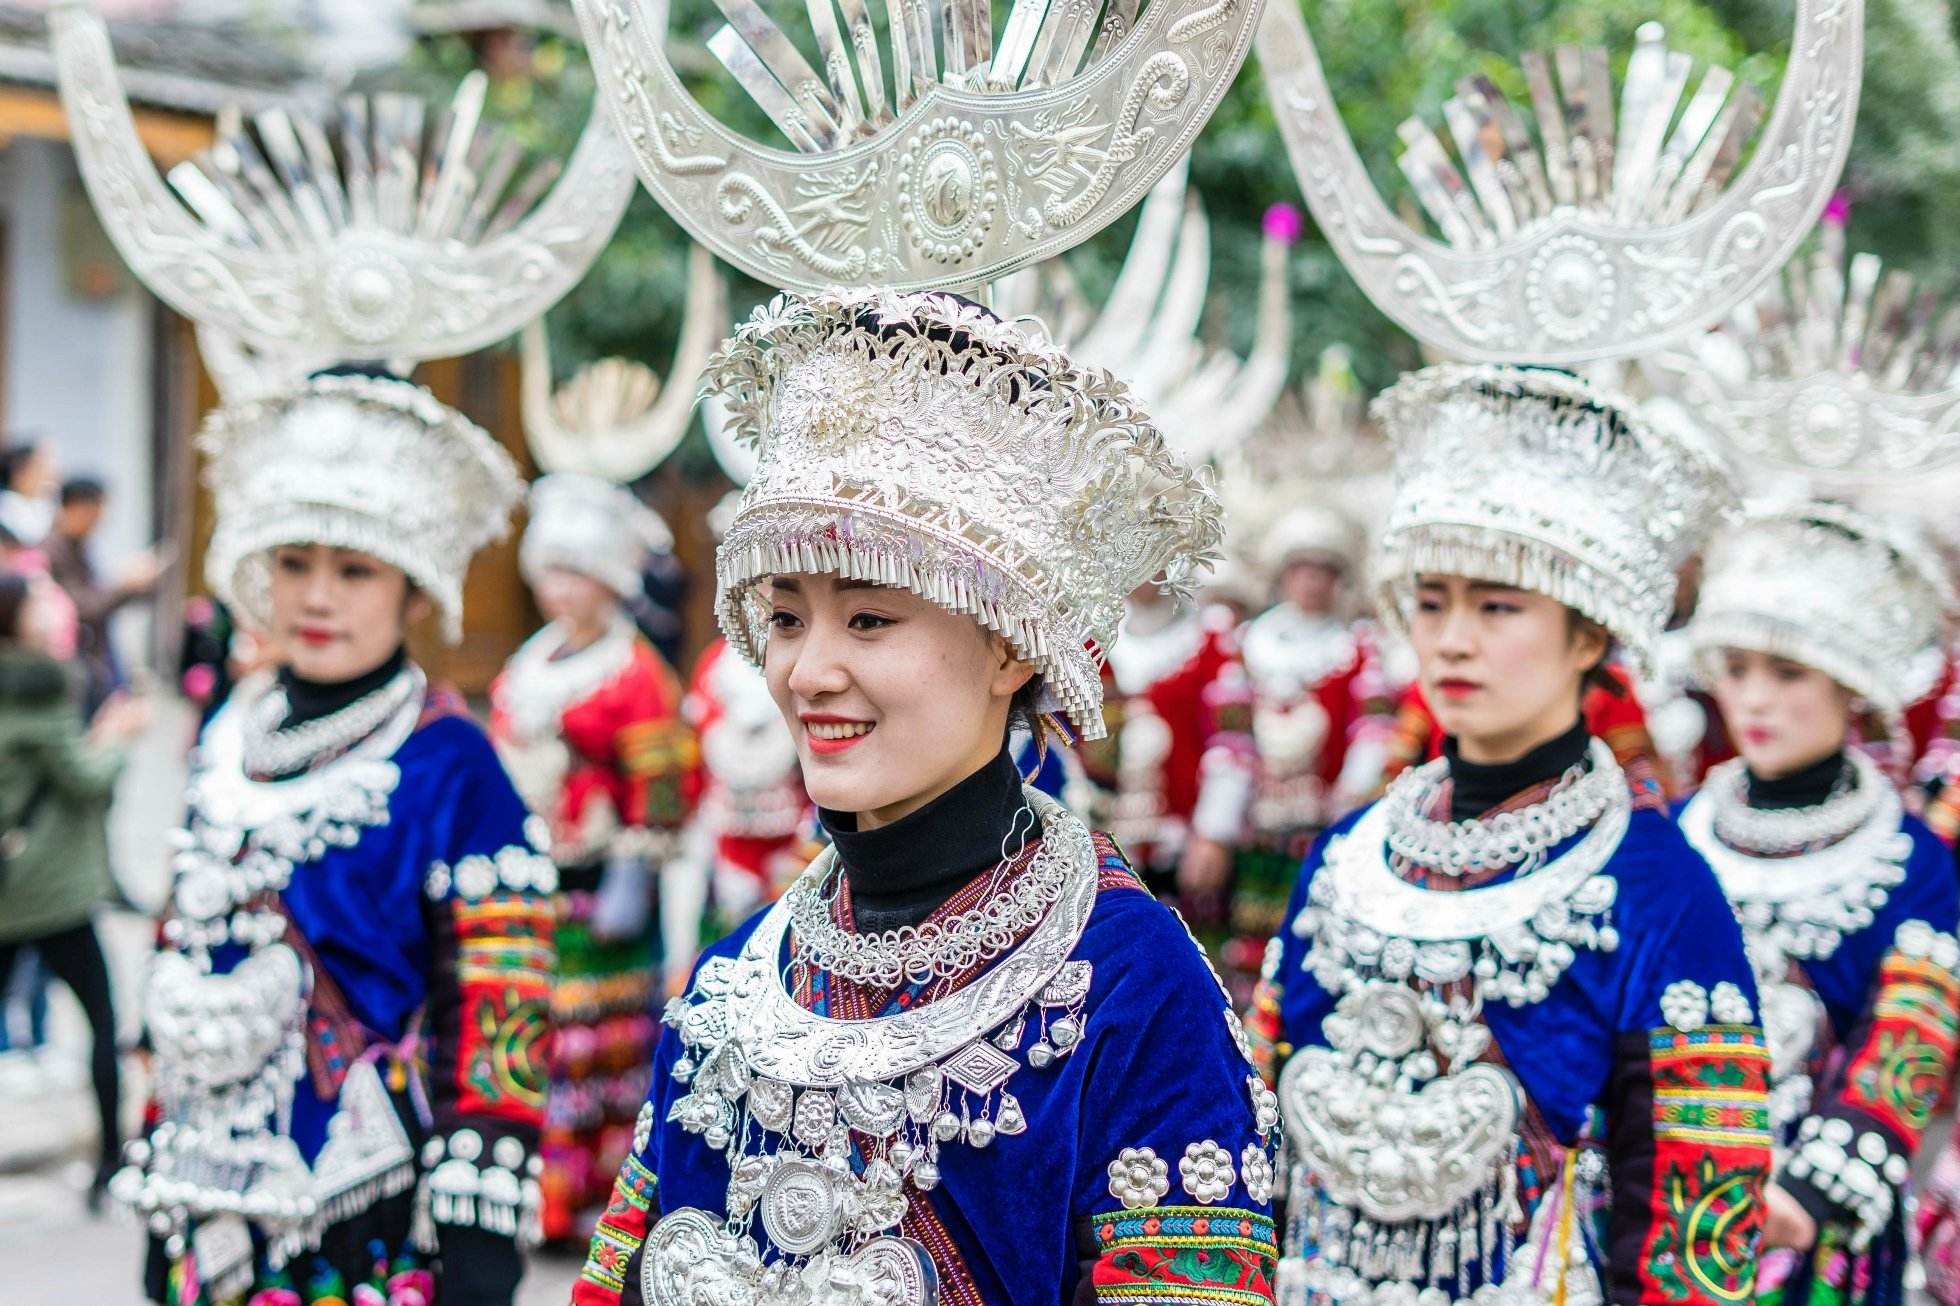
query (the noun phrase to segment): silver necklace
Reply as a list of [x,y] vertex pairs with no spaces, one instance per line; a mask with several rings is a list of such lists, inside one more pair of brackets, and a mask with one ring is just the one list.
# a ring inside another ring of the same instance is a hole
[[291,709],[284,689],[274,686],[256,703],[247,719],[243,757],[245,773],[262,776],[283,776],[305,770],[319,760],[344,753],[387,723],[419,690],[420,673],[410,665],[382,686],[328,715],[288,728],[280,728]]
[[1522,808],[1468,820],[1441,822],[1425,816],[1438,786],[1448,774],[1448,760],[1439,758],[1400,777],[1380,801],[1389,849],[1412,865],[1453,877],[1538,861],[1551,849],[1595,823],[1626,785],[1610,747],[1595,737],[1589,747],[1590,767],[1573,767],[1565,773],[1545,799]]
[[[797,960],[853,983],[889,987],[905,981],[950,978],[1004,953],[1056,903],[1067,881],[1074,861],[1062,840],[1044,839],[1028,868],[999,892],[998,883],[1021,850],[1010,856],[1004,845],[986,892],[975,906],[949,918],[867,935],[848,931],[835,922],[834,907],[843,880],[834,847],[790,887],[784,898],[795,932],[794,953]],[[1023,806],[1007,839],[1022,831],[1021,815],[1032,821],[1033,810]]]
[[1890,787],[1874,762],[1862,753],[1850,753],[1846,769],[1833,791],[1821,804],[1787,809],[1753,808],[1748,801],[1746,768],[1739,758],[1712,768],[1702,789],[1712,804],[1713,830],[1716,839],[1738,851],[1759,856],[1781,856],[1838,843],[1865,826],[1879,805],[1881,793]]

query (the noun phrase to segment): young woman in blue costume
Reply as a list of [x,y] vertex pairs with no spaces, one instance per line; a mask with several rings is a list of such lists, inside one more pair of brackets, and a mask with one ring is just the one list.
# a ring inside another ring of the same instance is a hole
[[1709,552],[1697,610],[1688,632],[1701,678],[1710,686],[1740,757],[1713,769],[1679,816],[1682,830],[1713,867],[1734,906],[1756,968],[1772,1060],[1771,1111],[1782,1153],[1767,1195],[1767,1245],[1759,1302],[1903,1303],[1909,1259],[1906,1187],[1914,1152],[1951,1074],[1960,1026],[1960,902],[1951,853],[1902,803],[1892,780],[1848,742],[1858,715],[1902,729],[1901,711],[1927,689],[1913,678],[1937,646],[1948,581],[1939,559],[1901,523],[1883,523],[1839,504],[1815,502],[1762,506],[1718,539]]
[[1742,942],[1712,874],[1670,823],[1653,776],[1628,772],[1584,728],[1579,703],[1615,641],[1635,660],[1650,648],[1666,617],[1685,526],[1719,512],[1727,493],[1714,465],[1565,374],[1509,368],[1445,366],[1407,377],[1376,403],[1397,454],[1397,489],[1376,566],[1385,614],[1405,627],[1419,660],[1421,688],[1449,735],[1444,757],[1402,776],[1379,802],[1330,829],[1308,857],[1265,971],[1253,1016],[1285,1115],[1287,1182],[1279,1300],[1359,1306],[1445,1306],[1449,1303],[1733,1303],[1750,1299],[1761,1219],[1760,1188],[1769,1163],[1766,1053]]
[[484,432],[409,382],[370,376],[319,376],[277,396],[218,410],[201,437],[218,511],[207,576],[227,605],[290,651],[284,667],[242,683],[201,739],[173,860],[174,890],[145,999],[155,1063],[154,1127],[132,1146],[111,1191],[146,1217],[154,1236],[148,1292],[167,1306],[284,1306],[354,1299],[450,1306],[508,1306],[522,1271],[518,1237],[535,1207],[535,1148],[544,1102],[555,871],[527,834],[527,814],[486,738],[455,695],[432,687],[404,651],[406,629],[425,613],[440,612],[451,639],[460,634],[462,580],[472,554],[500,534],[522,488],[512,463]]
[[1190,579],[1218,539],[1217,505],[1110,376],[1080,368],[1026,329],[952,296],[874,293],[780,298],[736,332],[707,372],[761,462],[718,555],[719,617],[735,651],[758,660],[797,743],[808,790],[834,843],[774,905],[705,954],[686,996],[671,1003],[636,1155],[627,1162],[574,1299],[581,1304],[802,1303],[806,1306],[1053,1306],[1080,1301],[1269,1303],[1274,1252],[1269,1207],[1278,1119],[1221,988],[1181,923],[1143,891],[1115,845],[1021,782],[1005,746],[1013,719],[1090,732],[1101,722],[1099,661],[1137,584]]

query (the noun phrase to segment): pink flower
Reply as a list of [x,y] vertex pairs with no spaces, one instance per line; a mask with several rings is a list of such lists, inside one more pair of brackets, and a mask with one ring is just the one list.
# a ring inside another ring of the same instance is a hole
[[387,1303],[379,1289],[369,1284],[360,1284],[353,1289],[351,1297],[351,1306],[387,1306]]
[[302,1300],[297,1291],[287,1287],[266,1288],[254,1294],[246,1306],[302,1306]]
[[1278,203],[1269,207],[1264,215],[1263,232],[1267,238],[1289,245],[1298,242],[1304,231],[1304,218],[1299,208],[1289,203]]

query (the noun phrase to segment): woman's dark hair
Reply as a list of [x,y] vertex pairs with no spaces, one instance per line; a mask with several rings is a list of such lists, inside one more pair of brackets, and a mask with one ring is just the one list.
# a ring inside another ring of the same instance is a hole
[[1626,687],[1624,682],[1610,673],[1607,669],[1613,643],[1613,635],[1602,625],[1569,607],[1566,609],[1568,634],[1573,640],[1586,633],[1597,633],[1604,643],[1605,650],[1597,661],[1581,675],[1580,692],[1582,697],[1595,690],[1601,691],[1616,699],[1625,697]]
[[29,582],[26,576],[17,572],[0,572],[0,640],[15,641],[20,638],[22,620],[29,592]]
[[20,471],[35,455],[41,448],[41,441],[33,437],[25,437],[0,448],[0,490],[15,488],[14,482]]

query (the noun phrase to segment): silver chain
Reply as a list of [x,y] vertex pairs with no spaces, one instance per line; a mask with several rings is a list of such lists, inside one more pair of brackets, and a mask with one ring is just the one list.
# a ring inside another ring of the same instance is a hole
[[1532,862],[1596,822],[1626,783],[1608,745],[1594,738],[1589,755],[1590,766],[1574,766],[1561,777],[1546,798],[1521,808],[1469,820],[1442,822],[1424,816],[1448,770],[1448,759],[1438,759],[1402,775],[1381,799],[1388,825],[1387,841],[1392,852],[1417,867],[1455,877]]
[[410,666],[377,689],[330,714],[288,729],[279,728],[291,711],[284,689],[272,687],[254,704],[247,719],[243,747],[243,767],[248,775],[283,776],[304,770],[317,761],[344,753],[390,720],[418,692],[421,676]]
[[1760,856],[1782,856],[1836,843],[1863,827],[1873,813],[1886,780],[1869,757],[1853,751],[1847,755],[1848,764],[1834,790],[1822,803],[1798,808],[1768,809],[1750,807],[1748,802],[1746,765],[1738,758],[1711,769],[1704,786],[1713,804],[1713,830],[1720,842],[1739,851]]
[[834,848],[818,873],[801,876],[784,895],[794,930],[794,959],[850,982],[888,988],[903,982],[953,977],[1004,953],[1058,901],[1072,869],[1072,860],[1054,839],[1043,839],[1027,869],[1003,889],[995,887],[1018,854],[1003,853],[990,878],[989,890],[975,907],[946,919],[872,934],[850,932],[836,923],[834,910],[841,884]]

